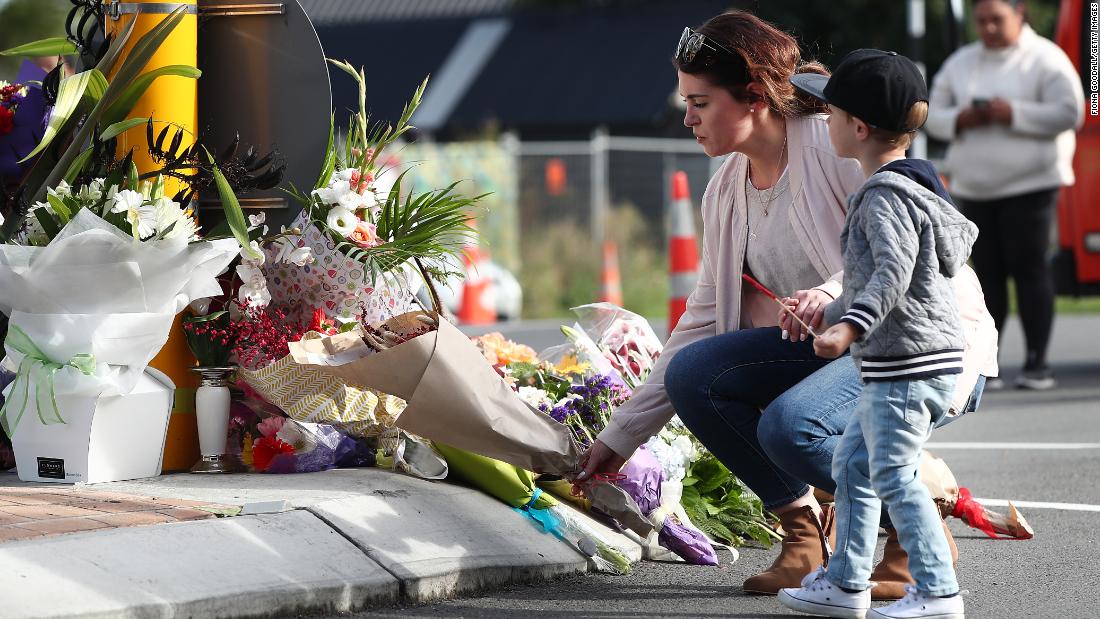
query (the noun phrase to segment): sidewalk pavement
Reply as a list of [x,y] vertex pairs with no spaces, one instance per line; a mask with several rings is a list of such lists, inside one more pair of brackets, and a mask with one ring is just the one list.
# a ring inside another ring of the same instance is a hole
[[[177,474],[131,481],[77,486],[20,482],[14,473],[0,473],[0,617],[243,617],[313,611],[347,611],[395,604],[428,602],[503,584],[534,581],[591,570],[589,560],[515,510],[477,490],[448,483],[426,481],[379,469],[339,469],[325,472],[293,475],[234,474],[226,475]],[[644,543],[611,531],[584,516],[592,530],[636,561],[642,558]]]

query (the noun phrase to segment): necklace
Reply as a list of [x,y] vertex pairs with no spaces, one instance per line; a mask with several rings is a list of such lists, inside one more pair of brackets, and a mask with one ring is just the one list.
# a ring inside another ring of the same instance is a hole
[[[780,173],[783,160],[783,155],[786,150],[787,142],[787,137],[785,132],[779,152],[775,172],[775,180],[769,191],[766,201],[760,201],[764,216],[768,216],[770,205],[777,195],[780,187]],[[750,173],[751,171],[751,161],[750,163]],[[751,183],[751,173],[750,175],[750,185]]]

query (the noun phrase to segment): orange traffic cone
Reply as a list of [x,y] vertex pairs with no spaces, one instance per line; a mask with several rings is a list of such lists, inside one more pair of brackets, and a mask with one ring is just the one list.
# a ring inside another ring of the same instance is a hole
[[603,259],[603,266],[601,274],[601,301],[611,303],[621,307],[623,303],[620,272],[618,263],[617,246],[613,241],[605,241],[602,249]]
[[475,236],[473,243],[464,249],[464,261],[467,273],[464,282],[461,301],[457,316],[461,322],[468,324],[490,324],[496,322],[497,317],[493,304],[491,281],[488,274],[488,252],[480,249]]
[[694,227],[694,218],[686,172],[678,171],[672,175],[672,200],[670,209],[669,232],[669,333],[673,331],[686,308],[687,299],[697,284],[698,255]]

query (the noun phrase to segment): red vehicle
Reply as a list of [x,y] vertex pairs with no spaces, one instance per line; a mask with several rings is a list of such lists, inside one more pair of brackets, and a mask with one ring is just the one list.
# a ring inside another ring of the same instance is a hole
[[1079,71],[1085,96],[1085,122],[1077,137],[1077,146],[1073,164],[1076,177],[1076,185],[1063,189],[1058,205],[1059,249],[1055,263],[1058,293],[1077,296],[1100,294],[1100,103],[1098,99],[1097,72],[1097,3],[1091,0],[1062,0],[1054,40],[1067,54]]

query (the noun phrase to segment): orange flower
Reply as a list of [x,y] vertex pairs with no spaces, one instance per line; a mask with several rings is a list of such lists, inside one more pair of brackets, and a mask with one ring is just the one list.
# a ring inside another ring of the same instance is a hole
[[493,332],[473,338],[491,365],[505,365],[516,362],[533,363],[537,362],[537,354],[531,347],[506,339],[500,332]]
[[369,248],[381,244],[381,240],[377,235],[376,224],[360,221],[356,228],[348,237],[350,241],[363,248]]

